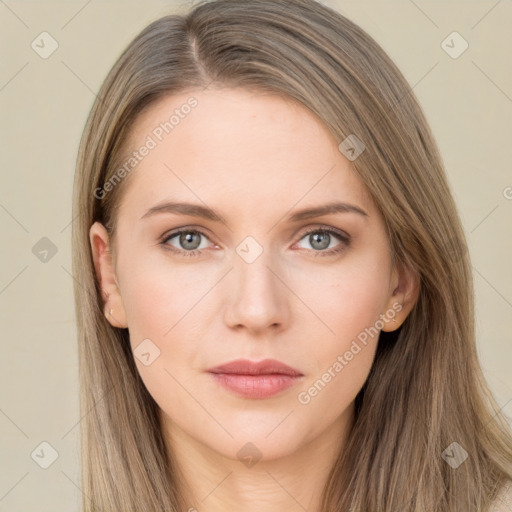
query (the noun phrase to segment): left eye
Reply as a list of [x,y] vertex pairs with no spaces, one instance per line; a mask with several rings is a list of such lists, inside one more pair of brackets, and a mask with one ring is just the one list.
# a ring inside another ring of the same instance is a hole
[[[324,251],[327,249],[331,249],[334,247],[330,244],[336,239],[340,240],[343,242],[348,242],[348,238],[343,236],[335,231],[326,229],[317,229],[310,231],[303,236],[300,240],[306,240],[310,245],[312,249],[316,252],[321,251],[330,252],[332,251]],[[333,246],[336,247],[336,244]]]

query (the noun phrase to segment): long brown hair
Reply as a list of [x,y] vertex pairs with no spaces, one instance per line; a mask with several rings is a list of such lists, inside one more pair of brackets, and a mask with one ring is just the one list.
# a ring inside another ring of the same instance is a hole
[[[312,0],[220,0],[201,4],[185,15],[170,15],[154,21],[137,35],[111,69],[90,112],[80,145],[74,186],[72,239],[81,390],[81,435],[83,511],[127,512],[136,510],[178,512],[187,508],[177,492],[181,481],[172,453],[165,451],[157,406],[137,373],[126,329],[114,329],[103,316],[103,298],[96,279],[88,233],[95,220],[103,223],[115,240],[117,207],[129,177],[99,199],[95,192],[111,180],[120,165],[129,131],[140,112],[164,96],[208,86],[239,87],[293,97],[317,115],[340,143],[355,134],[366,148],[352,164],[385,220],[394,260],[409,266],[421,278],[418,301],[401,327],[393,333],[381,333],[372,371],[356,400],[356,422],[324,488],[322,512],[433,512],[486,511],[505,481],[512,478],[512,434],[483,377],[476,353],[472,274],[465,237],[436,144],[414,93],[394,63],[367,33],[337,12]],[[469,458],[455,469],[442,454],[467,453]]]

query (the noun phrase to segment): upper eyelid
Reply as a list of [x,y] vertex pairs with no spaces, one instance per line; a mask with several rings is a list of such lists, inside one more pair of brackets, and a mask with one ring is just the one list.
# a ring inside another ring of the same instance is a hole
[[177,228],[179,229],[171,230],[171,231],[164,234],[161,238],[162,242],[164,242],[182,233],[187,233],[192,232],[197,233],[203,236],[212,242],[211,237],[204,231],[200,229],[196,228]]
[[302,233],[301,238],[313,232],[321,231],[325,231],[331,233],[332,233],[342,238],[347,238],[347,239],[351,238],[351,235],[343,230],[337,228],[325,226],[321,226],[310,228],[309,228],[304,232]]

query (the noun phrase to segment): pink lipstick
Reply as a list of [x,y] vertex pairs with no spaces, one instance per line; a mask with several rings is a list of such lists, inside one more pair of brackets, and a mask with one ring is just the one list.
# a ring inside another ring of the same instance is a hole
[[213,377],[217,383],[237,395],[245,398],[260,399],[268,398],[274,396],[295,385],[304,376],[301,372],[279,361],[271,359],[266,359],[258,362],[254,362],[247,360],[239,359],[207,370]]

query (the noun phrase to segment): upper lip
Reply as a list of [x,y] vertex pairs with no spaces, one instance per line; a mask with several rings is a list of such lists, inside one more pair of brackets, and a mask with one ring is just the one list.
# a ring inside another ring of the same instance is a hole
[[303,374],[297,370],[279,361],[272,359],[267,359],[256,362],[243,359],[238,359],[216,367],[209,369],[208,372],[220,374],[258,375],[262,375],[277,374],[293,376],[302,376]]

